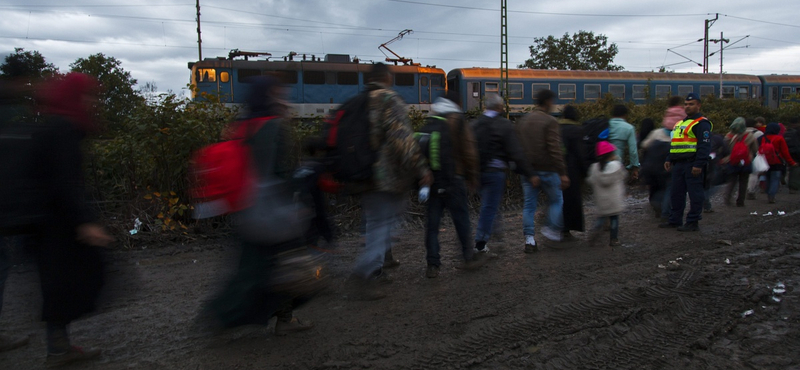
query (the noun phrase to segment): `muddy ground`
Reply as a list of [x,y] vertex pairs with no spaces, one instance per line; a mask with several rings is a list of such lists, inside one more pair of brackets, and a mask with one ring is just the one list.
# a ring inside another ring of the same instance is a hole
[[[633,194],[620,221],[622,248],[590,247],[583,242],[544,247],[532,256],[522,253],[521,210],[506,210],[504,241],[490,241],[489,248],[498,255],[478,272],[457,271],[457,248],[451,224],[442,225],[443,265],[439,278],[426,279],[422,228],[410,223],[401,233],[394,253],[403,264],[392,272],[388,298],[371,302],[349,300],[343,284],[360,246],[357,238],[346,239],[329,265],[333,286],[295,313],[316,323],[315,329],[285,337],[273,336],[271,327],[246,327],[211,337],[197,330],[193,320],[202,301],[218,286],[235,258],[235,245],[224,239],[114,252],[113,274],[134,271],[138,279],[111,287],[124,296],[91,317],[73,323],[72,332],[74,343],[105,350],[99,361],[73,367],[91,369],[379,369],[465,368],[480,369],[800,369],[800,195],[790,195],[782,188],[776,204],[768,205],[763,194],[744,208],[727,207],[715,198],[716,213],[705,214],[700,233],[684,233],[659,228],[640,192]],[[43,326],[38,320],[38,291],[35,268],[27,263],[12,269],[0,323],[7,333],[32,336],[29,346],[0,354],[0,369],[42,369],[45,357]],[[587,219],[593,210],[589,201]],[[782,283],[786,291],[775,288]]]

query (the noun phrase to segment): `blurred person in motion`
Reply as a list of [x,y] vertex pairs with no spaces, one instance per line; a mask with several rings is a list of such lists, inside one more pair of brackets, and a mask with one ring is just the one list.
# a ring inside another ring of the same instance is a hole
[[609,246],[614,247],[622,245],[618,239],[619,227],[619,215],[625,210],[625,183],[627,172],[616,154],[613,144],[602,141],[596,144],[596,156],[598,160],[589,167],[587,181],[592,188],[595,202],[597,219],[593,227],[589,240],[593,246],[597,243],[606,220],[610,222],[610,237]]
[[[764,119],[760,116],[755,119],[745,119],[746,131],[748,134],[753,136],[758,143],[764,134],[765,125],[764,127],[763,124]],[[747,189],[747,200],[756,200],[756,195],[759,188],[761,173],[760,173],[754,171],[749,174]]]
[[[275,335],[284,335],[313,328],[312,322],[298,320],[293,315],[293,310],[309,300],[310,296],[297,296],[276,289],[273,272],[276,271],[281,253],[306,247],[305,238],[301,237],[279,243],[253,241],[237,231],[236,235],[241,247],[238,265],[222,290],[211,299],[201,313],[200,320],[211,320],[200,324],[206,325],[215,331],[250,324],[267,326],[271,318],[276,317]],[[283,118],[286,111],[286,104],[281,98],[282,88],[275,77],[257,77],[248,81],[249,87],[245,101],[245,114],[238,120],[233,122],[229,131],[233,137],[242,137],[250,148],[254,167],[259,179],[273,177],[287,180],[293,178],[297,165],[297,153],[288,120]],[[246,204],[234,216],[241,216],[253,204]]]
[[392,233],[406,204],[405,194],[412,189],[417,181],[421,186],[432,185],[433,177],[431,172],[417,142],[402,98],[390,88],[393,82],[393,77],[387,66],[381,63],[375,63],[367,76],[368,108],[370,144],[377,154],[375,162],[372,166],[372,179],[345,184],[350,194],[360,194],[362,209],[366,220],[365,229],[365,248],[356,261],[350,282],[354,292],[354,298],[367,300],[384,298],[377,285],[391,282],[384,270],[385,256],[391,247]]
[[794,167],[798,165],[793,159],[789,152],[785,139],[780,134],[781,128],[779,123],[772,122],[768,124],[765,129],[765,133],[759,140],[759,146],[760,150],[764,155],[770,167],[766,174],[766,183],[768,199],[768,203],[775,203],[776,195],[780,185],[782,177],[787,165]]
[[51,80],[42,93],[41,102],[47,128],[36,140],[41,147],[36,151],[35,169],[45,197],[46,217],[31,238],[33,253],[38,265],[42,290],[42,320],[46,322],[47,358],[45,363],[49,366],[59,366],[100,356],[100,349],[85,350],[71,344],[68,328],[70,323],[93,311],[104,281],[104,264],[101,252],[97,247],[108,247],[114,240],[96,221],[96,215],[87,203],[85,197],[81,147],[82,140],[89,134],[98,130],[94,108],[97,102],[98,83],[91,77],[78,73],[70,73],[62,78]]
[[535,253],[538,249],[535,239],[535,216],[540,192],[544,192],[547,196],[548,208],[546,225],[540,230],[542,236],[547,240],[553,242],[561,242],[564,224],[563,213],[563,197],[562,190],[570,187],[570,179],[567,175],[559,122],[550,113],[553,108],[555,93],[550,90],[541,90],[536,94],[537,105],[536,109],[522,117],[515,125],[516,133],[519,137],[523,149],[525,166],[530,168],[530,176],[522,175],[521,182],[524,194],[523,225],[523,234],[525,238],[524,253]]
[[[502,116],[504,112],[504,99],[497,94],[491,93],[485,96],[485,110],[481,116],[471,122],[477,142],[478,156],[480,171],[480,209],[475,236],[475,253],[488,253],[490,249],[486,246],[494,230],[495,220],[502,197],[505,190],[506,178],[506,172],[511,161],[517,165],[514,171],[530,181],[531,177],[531,172],[513,125],[510,121]],[[485,258],[479,254],[478,258]]]
[[619,160],[624,162],[625,158],[623,150],[627,147],[627,158],[628,164],[626,167],[630,172],[632,180],[638,180],[640,163],[639,162],[637,142],[635,127],[626,121],[629,113],[628,109],[625,105],[619,104],[613,107],[611,114],[612,118],[609,121],[609,132],[608,141],[616,146],[616,154]]
[[738,195],[736,201],[736,206],[743,207],[745,202],[747,188],[747,184],[752,168],[752,162],[758,152],[758,144],[755,136],[751,132],[747,132],[746,127],[745,119],[741,117],[737,117],[729,127],[730,132],[724,138],[725,144],[728,149],[728,155],[722,158],[720,162],[722,169],[728,177],[728,182],[725,190],[724,199],[725,205],[731,205],[731,200],[734,189],[738,186]]
[[716,191],[716,187],[726,182],[725,172],[720,169],[721,163],[721,159],[728,155],[728,146],[725,144],[723,135],[712,132],[710,137],[711,143],[711,150],[707,167],[707,172],[704,184],[704,197],[703,212],[708,213],[714,212],[713,207],[711,202],[711,198]]
[[671,134],[674,124],[668,124],[673,120],[669,120],[662,120],[662,127],[651,131],[641,142],[642,156],[642,162],[641,177],[644,183],[648,186],[649,194],[649,202],[654,212],[656,218],[660,218],[665,223],[669,217],[670,205],[671,177],[669,173],[665,170],[663,165],[669,154],[671,139]]
[[562,239],[568,241],[574,238],[569,231],[585,232],[582,188],[588,168],[584,151],[583,130],[578,115],[577,109],[571,105],[567,105],[563,111],[563,118],[559,122],[564,150],[564,160],[567,170],[567,175],[569,179],[569,186],[563,190],[563,222]]
[[[784,136],[788,149],[790,155],[795,162],[800,161],[800,117],[793,117],[789,122]],[[800,167],[790,167],[788,175],[788,185],[790,194],[793,194],[800,190]]]

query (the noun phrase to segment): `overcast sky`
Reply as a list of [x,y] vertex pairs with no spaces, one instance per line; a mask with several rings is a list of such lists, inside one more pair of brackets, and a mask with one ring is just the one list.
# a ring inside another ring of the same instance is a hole
[[[377,47],[407,28],[414,33],[390,45],[391,50],[425,65],[435,65],[447,71],[463,67],[498,67],[500,58],[500,1],[467,0],[201,0],[202,57],[226,56],[231,49],[271,52],[277,58],[293,52],[322,56],[327,53],[348,54],[366,60],[382,61],[384,57]],[[510,67],[514,67],[530,57],[528,47],[535,38],[586,30],[605,35],[620,48],[615,63],[631,71],[650,71],[669,64],[674,71],[702,72],[702,68],[685,60],[668,49],[701,63],[704,45],[696,40],[703,38],[704,22],[719,13],[719,20],[710,28],[710,38],[718,39],[721,31],[732,43],[750,35],[724,52],[724,72],[729,73],[764,74],[800,74],[800,25],[796,0],[663,1],[591,0],[532,1],[509,0],[508,4],[509,54]],[[76,59],[99,53],[117,58],[140,84],[154,81],[160,90],[182,93],[190,77],[187,63],[198,60],[195,0],[0,0],[0,55],[9,55],[17,47],[38,51],[64,73]],[[719,57],[715,55],[710,58],[711,71],[719,72]]]

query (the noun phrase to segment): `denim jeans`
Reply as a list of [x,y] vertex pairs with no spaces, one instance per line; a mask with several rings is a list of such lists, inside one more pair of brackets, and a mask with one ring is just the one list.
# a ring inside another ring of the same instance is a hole
[[520,176],[524,195],[523,226],[524,236],[535,236],[535,229],[534,220],[540,191],[544,191],[548,200],[548,225],[554,232],[560,232],[563,228],[563,211],[562,213],[563,200],[561,188],[561,180],[559,174],[555,172],[548,172],[534,171],[532,175],[540,177],[540,183],[539,187],[534,188],[525,176]]
[[425,245],[427,253],[426,259],[428,265],[441,266],[440,253],[440,246],[438,238],[441,219],[445,208],[449,210],[461,247],[463,256],[466,261],[472,259],[473,253],[473,247],[470,239],[471,233],[466,187],[463,180],[457,179],[455,183],[444,194],[431,193],[428,202],[425,241]]
[[619,215],[611,215],[609,216],[602,216],[597,218],[594,225],[593,230],[598,233],[603,227],[607,219],[610,221],[610,240],[618,239],[619,219]]
[[773,199],[777,193],[780,185],[782,174],[782,170],[771,170],[766,173],[767,181],[767,194],[770,199]]
[[481,187],[480,191],[481,199],[481,206],[475,238],[475,241],[488,241],[491,235],[494,220],[497,213],[502,196],[505,189],[505,184],[506,174],[502,171],[486,172],[481,174]]
[[366,279],[380,270],[384,263],[385,254],[391,247],[391,232],[405,203],[403,194],[376,191],[363,194],[361,198],[361,203],[366,221],[366,246],[361,255],[357,258],[353,274],[359,277]]

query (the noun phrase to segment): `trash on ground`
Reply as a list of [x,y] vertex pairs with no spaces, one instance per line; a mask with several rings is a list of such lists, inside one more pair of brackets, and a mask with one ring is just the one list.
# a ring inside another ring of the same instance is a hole
[[778,215],[782,216],[786,214],[786,212],[782,211],[778,211]]
[[137,234],[140,230],[142,225],[142,223],[139,218],[136,218],[134,222],[134,228],[128,232],[132,235],[133,235]]
[[726,264],[730,264],[731,262],[729,258],[726,258],[725,261]]
[[657,268],[658,267],[660,269],[666,269],[666,266],[662,264],[658,264]]
[[775,288],[773,288],[773,293],[778,294],[784,294],[786,291],[785,286],[782,282],[778,282],[780,283],[776,284]]
[[780,303],[782,300],[781,298],[774,296],[770,298],[772,299],[772,301],[776,303]]
[[715,243],[729,246],[732,246],[732,241],[730,240],[726,240],[721,239],[719,240]]
[[758,215],[758,213],[759,212],[755,211],[751,213],[749,214],[751,215]]
[[768,212],[762,215],[763,216],[771,216],[773,215],[772,212]]
[[745,311],[742,315],[742,317],[745,317],[753,315],[755,313],[753,309]]

